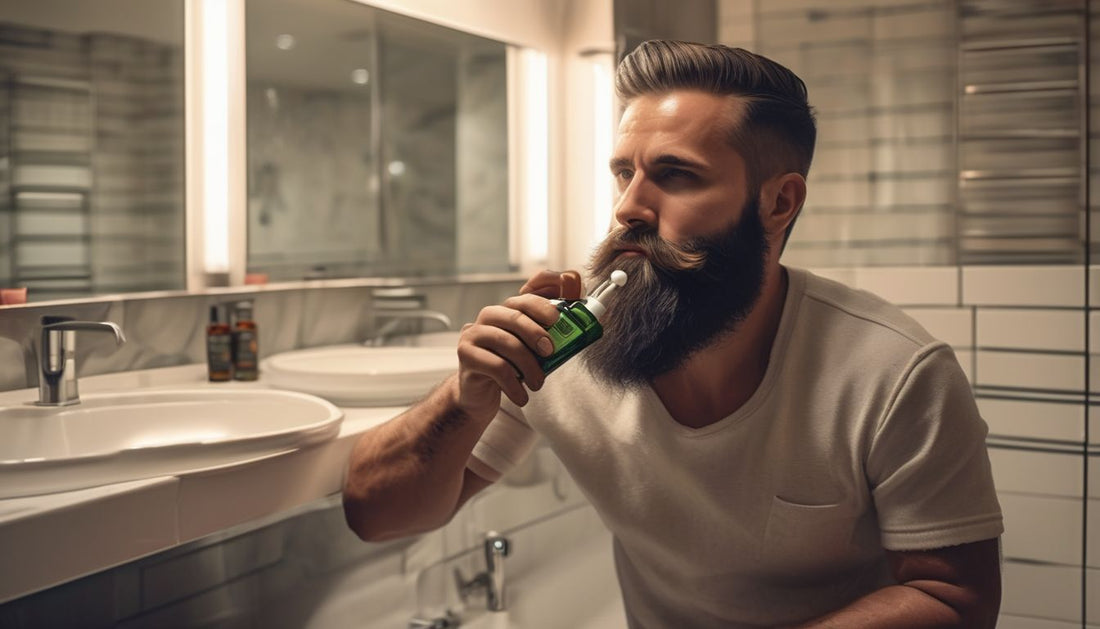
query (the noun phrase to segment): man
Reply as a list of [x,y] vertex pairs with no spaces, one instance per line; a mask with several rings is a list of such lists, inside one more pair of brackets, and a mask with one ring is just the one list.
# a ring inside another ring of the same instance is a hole
[[545,379],[534,355],[553,351],[546,330],[559,315],[544,296],[577,297],[579,276],[543,271],[501,305],[487,307],[461,333],[458,373],[402,416],[365,434],[353,450],[345,494],[347,522],[362,538],[376,540],[424,532],[446,523],[464,502],[517,464],[539,433],[552,447],[613,532],[618,573],[630,627],[994,627],[1000,602],[999,537],[1003,529],[984,443],[986,428],[953,353],[897,309],[875,297],[779,264],[779,255],[804,201],[816,130],[804,85],[789,69],[740,49],[657,41],[645,43],[622,61],[615,86],[626,105],[611,168],[619,187],[614,229],[593,258],[590,271],[597,281],[620,267],[630,278],[607,305],[605,337]]

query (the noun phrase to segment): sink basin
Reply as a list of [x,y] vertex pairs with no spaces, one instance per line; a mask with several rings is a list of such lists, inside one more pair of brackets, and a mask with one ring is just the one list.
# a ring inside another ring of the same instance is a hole
[[285,352],[266,359],[262,365],[265,382],[274,387],[314,394],[343,407],[406,405],[422,397],[447,376],[457,370],[458,362],[454,341],[424,346],[388,346],[340,345]]
[[63,407],[39,407],[30,403],[0,408],[0,498],[36,495],[164,475],[178,475],[272,455],[330,439],[338,433],[344,412],[323,399],[292,392],[267,390],[164,389],[135,392],[84,395],[80,404]]
[[391,337],[386,341],[385,346],[418,347],[447,347],[453,349],[457,346],[460,335],[460,331],[444,331],[437,332],[403,335]]

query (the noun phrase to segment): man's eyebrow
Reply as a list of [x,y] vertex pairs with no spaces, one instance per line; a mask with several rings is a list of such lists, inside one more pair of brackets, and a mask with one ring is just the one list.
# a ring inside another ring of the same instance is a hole
[[702,163],[670,154],[664,154],[657,157],[653,162],[657,164],[679,166],[697,169],[704,169],[705,167]]
[[628,168],[631,164],[631,160],[627,158],[623,157],[618,157],[616,158],[612,158],[609,162],[609,168],[613,171],[615,171]]
[[[700,170],[705,169],[705,165],[699,162],[688,159],[671,154],[662,154],[653,160],[654,164],[686,167]],[[629,168],[632,164],[630,159],[622,157],[612,158],[609,163],[610,169],[614,171],[625,168]]]

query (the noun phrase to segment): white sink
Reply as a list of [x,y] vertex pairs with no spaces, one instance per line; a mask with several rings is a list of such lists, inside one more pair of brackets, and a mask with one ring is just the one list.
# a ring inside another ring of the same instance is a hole
[[461,333],[458,331],[444,331],[437,332],[403,335],[391,337],[386,341],[385,346],[416,347],[447,347],[452,349],[456,348]]
[[39,407],[30,403],[0,407],[0,498],[36,495],[164,475],[178,475],[270,456],[331,439],[338,433],[344,412],[325,400],[295,392],[247,389],[167,389],[136,392],[89,394],[79,404],[62,407]]
[[459,367],[454,340],[447,342],[432,337],[427,345],[391,346],[340,345],[285,352],[266,359],[261,366],[265,382],[273,387],[308,393],[322,397],[336,404],[349,407],[406,405],[420,398]]

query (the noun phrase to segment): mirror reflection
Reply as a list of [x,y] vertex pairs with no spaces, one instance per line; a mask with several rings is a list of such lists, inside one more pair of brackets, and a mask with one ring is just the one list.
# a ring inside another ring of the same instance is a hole
[[246,5],[248,184],[248,271],[276,281],[326,277],[373,276],[432,276],[508,270],[507,45],[344,0],[248,0]]
[[0,304],[85,296],[96,294],[182,288],[184,284],[184,0],[39,0],[0,3]]

